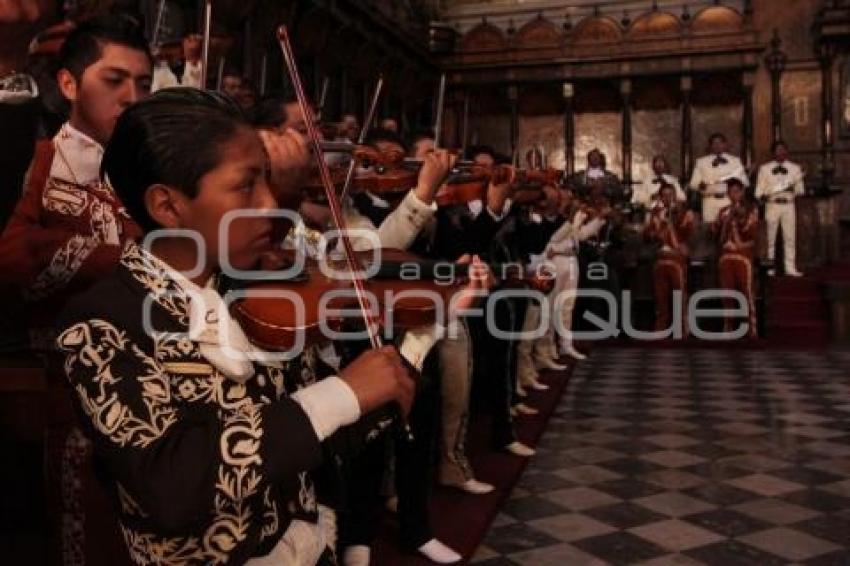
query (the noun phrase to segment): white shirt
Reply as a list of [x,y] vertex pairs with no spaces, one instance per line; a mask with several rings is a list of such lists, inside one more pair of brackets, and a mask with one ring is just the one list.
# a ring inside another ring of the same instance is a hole
[[512,207],[512,199],[507,198],[504,203],[502,211],[499,213],[494,213],[489,207],[485,207],[483,201],[479,199],[468,202],[468,207],[474,220],[476,218],[486,209],[488,213],[494,220],[498,222],[504,219],[510,211]]
[[50,170],[49,176],[70,183],[81,185],[88,185],[92,183],[99,182],[101,165],[105,149],[96,141],[66,122],[53,139],[54,146],[56,152]]
[[[726,181],[732,178],[739,178],[745,187],[749,186],[749,178],[739,158],[727,153],[718,155],[711,154],[700,157],[696,162],[689,186],[695,190],[699,190],[701,182],[706,185],[705,195],[713,196],[721,192],[725,194],[727,190]],[[714,165],[717,158],[726,162]]]
[[[788,160],[780,163],[774,160],[762,165],[759,170],[755,196],[759,198],[772,196],[790,198],[803,195],[805,191],[803,180],[804,175],[800,166]],[[781,166],[784,171],[778,170]],[[789,187],[793,191],[788,191]]]

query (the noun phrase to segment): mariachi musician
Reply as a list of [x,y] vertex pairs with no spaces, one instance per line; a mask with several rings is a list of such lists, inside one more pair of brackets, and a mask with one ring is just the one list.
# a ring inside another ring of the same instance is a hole
[[[743,180],[734,178],[727,181],[729,204],[721,210],[712,228],[718,239],[720,254],[718,262],[719,286],[723,289],[736,291],[743,294],[747,303],[748,337],[754,338],[757,333],[753,286],[753,261],[755,249],[755,242],[758,232],[758,210],[755,205],[746,201]],[[728,313],[735,305],[734,300],[724,298],[724,309],[728,310],[724,321],[724,331],[731,331],[733,322]]]
[[690,183],[692,189],[698,191],[702,198],[702,221],[708,223],[713,222],[722,208],[730,204],[727,194],[726,179],[737,178],[745,188],[749,186],[749,181],[746,172],[740,159],[728,153],[728,144],[725,135],[721,133],[714,133],[709,138],[709,154],[701,157],[696,161]]
[[[645,231],[645,237],[650,241],[660,244],[653,271],[656,311],[655,330],[669,329],[671,322],[670,298],[674,291],[682,292],[682,305],[686,304],[688,257],[689,253],[688,242],[693,232],[694,224],[694,213],[677,200],[676,187],[665,183],[660,186],[658,200],[651,211],[649,221]],[[684,323],[686,316],[683,306],[681,321],[684,333],[687,334],[687,327]]]
[[[773,144],[774,160],[764,164],[759,171],[756,192],[756,197],[765,202],[765,216],[768,237],[767,258],[772,262],[775,258],[777,232],[780,225],[782,229],[784,264],[784,272],[786,276],[798,277],[802,275],[796,268],[796,221],[795,198],[804,195],[803,172],[800,166],[788,160],[788,148],[784,142],[778,141]],[[771,267],[767,274],[775,275],[775,268]]]

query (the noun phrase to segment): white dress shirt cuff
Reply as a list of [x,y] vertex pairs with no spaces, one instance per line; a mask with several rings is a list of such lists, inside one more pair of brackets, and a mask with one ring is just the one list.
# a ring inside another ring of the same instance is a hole
[[336,376],[331,376],[296,392],[290,397],[301,406],[311,423],[320,441],[326,439],[341,427],[355,423],[360,417],[361,412],[358,401],[353,391],[343,380]]
[[410,210],[425,214],[432,214],[436,212],[438,207],[436,201],[432,201],[430,204],[426,203],[417,196],[415,190],[411,190],[406,198],[404,202]]

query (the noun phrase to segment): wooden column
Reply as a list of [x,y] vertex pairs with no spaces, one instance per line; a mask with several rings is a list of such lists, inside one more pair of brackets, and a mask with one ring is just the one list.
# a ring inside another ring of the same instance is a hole
[[620,90],[622,106],[622,153],[623,181],[627,188],[631,190],[632,172],[632,119],[631,100],[632,84],[630,79],[623,79],[620,84]]
[[742,163],[747,170],[753,163],[753,95],[755,76],[753,72],[744,72],[742,81],[743,91],[743,109],[742,132]]
[[563,116],[564,126],[564,133],[565,171],[568,176],[575,172],[575,131],[574,84],[566,82],[562,86],[562,93],[564,101],[564,112]]
[[681,141],[681,178],[686,181],[689,179],[693,165],[692,130],[691,105],[692,83],[691,77],[687,76],[682,76],[680,83],[682,98],[682,118]]
[[832,118],[834,113],[833,108],[834,100],[832,74],[834,55],[834,50],[830,45],[822,44],[818,52],[821,70],[822,97],[821,135],[822,147],[821,156],[823,176],[823,188],[828,189],[831,184],[835,170],[834,153],[834,132]]
[[774,28],[771,43],[771,50],[765,58],[766,67],[769,71],[771,76],[771,122],[772,144],[782,139],[781,78],[787,63],[787,55],[781,51],[781,40],[778,34],[778,30]]
[[510,148],[512,159],[516,161],[519,130],[518,92],[518,87],[515,85],[509,85],[507,92],[510,105]]

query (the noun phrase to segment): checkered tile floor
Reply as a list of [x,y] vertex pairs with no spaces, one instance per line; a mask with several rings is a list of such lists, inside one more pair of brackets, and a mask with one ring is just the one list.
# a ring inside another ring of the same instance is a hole
[[589,360],[579,365],[530,465],[472,560],[477,565],[520,564],[570,566],[585,564],[771,565],[776,564],[850,565],[850,352],[800,353],[597,349]]

